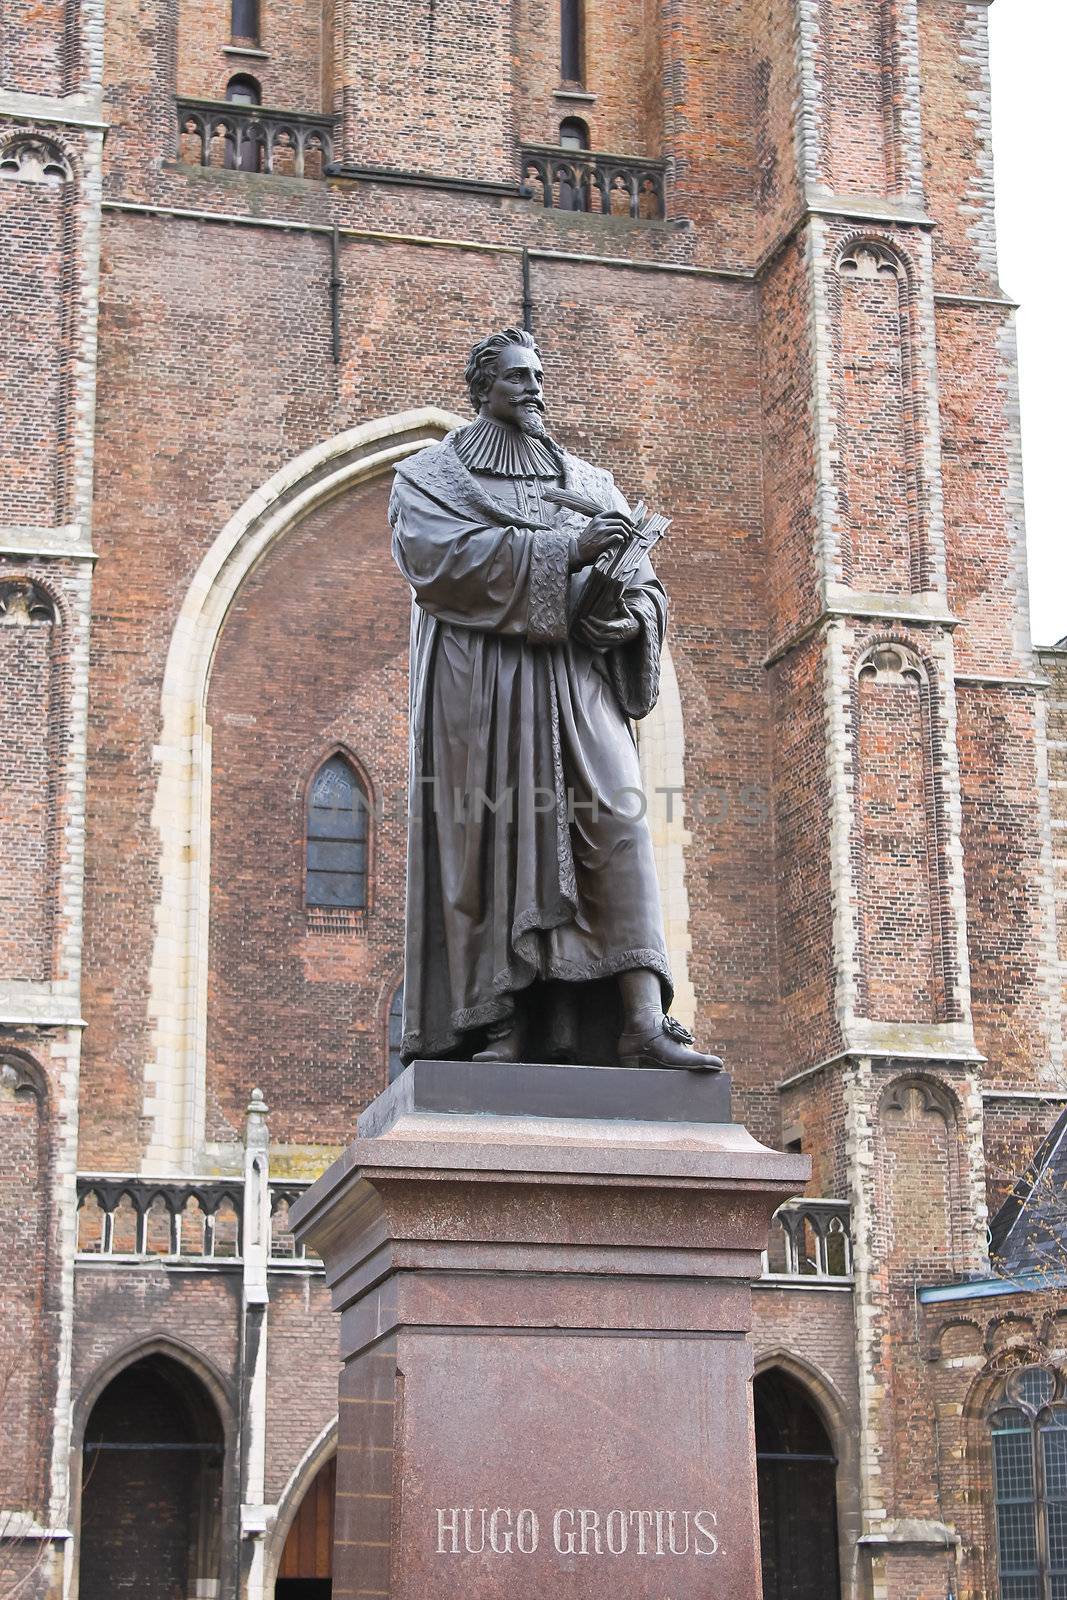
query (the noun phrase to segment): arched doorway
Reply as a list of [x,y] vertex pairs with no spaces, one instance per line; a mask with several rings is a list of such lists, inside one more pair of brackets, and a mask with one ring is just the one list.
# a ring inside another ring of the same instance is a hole
[[280,1563],[274,1592],[276,1600],[329,1600],[332,1592],[332,1568],[334,1503],[336,1487],[336,1457],[332,1456],[321,1467],[300,1504],[287,1536]]
[[753,1379],[758,1492],[764,1600],[834,1600],[840,1595],[836,1495],[836,1458],[828,1432],[813,1402],[800,1383],[778,1369],[770,1369]]
[[221,1593],[221,1494],[225,1439],[219,1414],[203,1383],[180,1362],[157,1352],[132,1363],[116,1376],[97,1399],[87,1423],[83,1448],[79,1600],[112,1600],[127,1595],[138,1600],[183,1600],[192,1594],[210,1600]]

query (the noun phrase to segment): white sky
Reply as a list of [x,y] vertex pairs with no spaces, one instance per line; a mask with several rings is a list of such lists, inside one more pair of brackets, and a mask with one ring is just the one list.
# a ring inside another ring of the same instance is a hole
[[1001,285],[1022,306],[1017,316],[1020,362],[1023,456],[1033,635],[1036,644],[1050,644],[1067,634],[1067,556],[1061,475],[1067,453],[1063,397],[1067,376],[1067,346],[1065,218],[1064,122],[1067,105],[1067,0],[996,0],[990,13],[994,148]]

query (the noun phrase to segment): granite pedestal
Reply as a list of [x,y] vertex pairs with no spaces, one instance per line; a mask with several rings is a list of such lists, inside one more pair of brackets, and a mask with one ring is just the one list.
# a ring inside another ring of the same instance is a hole
[[295,1235],[321,1253],[342,1326],[334,1600],[619,1600],[758,1600],[760,1592],[751,1407],[750,1292],[774,1209],[808,1179],[807,1158],[770,1152],[729,1119],[729,1079],[675,1072],[583,1067],[418,1062],[361,1116],[356,1140],[293,1210]]

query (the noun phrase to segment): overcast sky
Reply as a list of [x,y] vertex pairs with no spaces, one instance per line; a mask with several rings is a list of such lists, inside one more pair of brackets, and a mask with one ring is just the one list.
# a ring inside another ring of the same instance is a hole
[[1067,104],[1067,0],[996,0],[990,11],[994,143],[1001,284],[1007,294],[1022,304],[1017,319],[1020,356],[1023,455],[1033,635],[1035,643],[1050,644],[1067,634],[1067,561],[1063,483],[1067,457],[1064,387],[1067,382],[1067,348],[1065,216],[1064,123]]

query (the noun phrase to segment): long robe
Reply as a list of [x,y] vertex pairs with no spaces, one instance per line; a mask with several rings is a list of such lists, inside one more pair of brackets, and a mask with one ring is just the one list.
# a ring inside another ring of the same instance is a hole
[[[634,641],[598,655],[569,633],[585,573],[569,573],[570,537],[583,523],[555,508],[542,522],[528,515],[530,486],[468,472],[448,437],[398,466],[390,508],[394,557],[412,589],[408,870],[403,1059],[470,1056],[483,1042],[487,1026],[521,1016],[527,1037],[526,1059],[614,1061],[619,1019],[615,973],[645,967],[660,975],[665,1010],[672,995],[651,837],[644,816],[637,751],[630,720],[645,716],[656,703],[667,600],[647,558],[626,593],[626,604],[641,626]],[[627,509],[609,474],[564,453],[563,485],[604,505]]]

